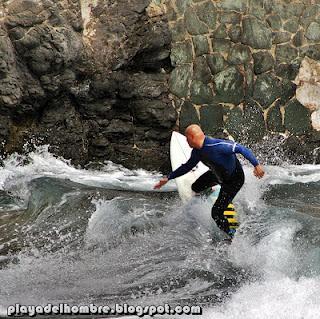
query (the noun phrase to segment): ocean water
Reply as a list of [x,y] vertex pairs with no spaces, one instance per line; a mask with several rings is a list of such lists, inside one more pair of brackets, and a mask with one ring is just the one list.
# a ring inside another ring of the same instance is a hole
[[210,218],[210,205],[202,199],[197,198],[184,205],[178,197],[174,181],[169,182],[160,192],[152,189],[160,177],[160,173],[141,170],[132,171],[110,162],[103,163],[101,170],[86,170],[74,167],[67,161],[49,154],[47,147],[41,147],[25,156],[14,154],[6,160],[0,170],[0,315],[5,316],[7,307],[14,304],[39,305],[66,303],[73,305],[126,303],[134,305],[154,305],[167,303],[171,305],[199,305],[203,307],[201,318],[319,318],[320,307],[320,165],[294,165],[266,166],[266,177],[260,181],[253,177],[251,166],[245,166],[246,183],[234,201],[241,225],[231,245],[222,244],[222,235]]

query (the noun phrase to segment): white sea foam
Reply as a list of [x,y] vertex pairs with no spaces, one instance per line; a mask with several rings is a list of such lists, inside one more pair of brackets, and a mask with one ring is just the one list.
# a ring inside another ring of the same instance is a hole
[[320,298],[319,294],[320,288],[320,277],[312,278],[301,278],[296,280],[288,277],[284,277],[280,279],[258,282],[242,286],[239,291],[232,296],[230,300],[226,301],[222,306],[206,309],[203,314],[202,318],[229,319],[285,319],[314,319],[319,318],[320,304]]
[[288,184],[303,183],[320,182],[320,165],[303,164],[305,165],[295,165],[277,166],[273,166],[267,167],[268,176],[268,180],[271,185],[278,184]]
[[[60,157],[56,157],[48,151],[48,146],[39,146],[34,152],[30,152],[27,156],[22,156],[17,154],[13,154],[4,161],[4,166],[0,168],[0,188],[5,190],[18,183],[27,182],[36,178],[45,176],[71,180],[85,185],[123,190],[144,191],[152,191],[154,185],[162,174],[155,172],[151,172],[141,169],[131,170],[119,165],[106,161],[101,170],[85,169],[77,168],[71,165],[70,162]],[[293,184],[299,182],[303,183],[316,182],[320,181],[320,165],[312,165],[306,164],[300,166],[290,165],[282,167],[278,166],[266,166],[266,177],[261,181],[257,181],[252,173],[252,168],[249,166],[245,166],[247,184],[250,183],[250,192],[247,192],[250,202],[256,201],[262,185],[271,184]],[[176,189],[174,181],[171,181],[161,189],[163,191],[171,191]]]
[[[34,152],[30,152],[27,156],[22,156],[17,154],[13,154],[4,161],[4,166],[0,168],[0,189],[5,190],[10,190],[13,194],[23,198],[27,196],[27,189],[26,185],[29,181],[39,177],[52,177],[64,179],[68,179],[75,182],[90,186],[99,187],[122,190],[141,191],[153,191],[153,185],[157,182],[161,175],[156,172],[149,172],[143,169],[131,170],[119,165],[106,161],[102,170],[85,169],[77,168],[71,165],[69,161],[55,156],[48,151],[48,146],[42,146],[37,148]],[[161,191],[171,191],[176,189],[174,182],[169,182]]]
[[[202,318],[209,319],[271,319],[311,319],[319,318],[320,306],[320,273],[318,265],[319,259],[319,248],[315,247],[307,253],[299,251],[294,247],[294,235],[303,227],[293,218],[273,225],[273,229],[269,229],[269,234],[257,243],[251,243],[249,237],[237,235],[229,249],[229,257],[232,262],[240,267],[253,269],[255,273],[260,275],[254,282],[245,284],[220,306],[206,308],[203,313]],[[246,184],[237,197],[238,200],[245,201],[252,208],[263,205],[260,198],[267,186],[279,184],[311,183],[320,181],[320,165],[307,165],[295,166],[291,165],[286,167],[266,166],[266,177],[259,181],[255,180],[250,167],[245,167],[246,179]],[[306,267],[312,270],[307,272]]]
[[[319,263],[319,251],[315,249],[309,253],[308,258],[301,263],[301,257],[294,245],[294,236],[302,226],[293,217],[284,223],[280,221],[272,226],[267,235],[257,243],[252,243],[248,237],[237,234],[228,251],[230,262],[242,269],[253,269],[257,276],[252,283],[247,281],[222,304],[206,308],[201,318],[228,319],[270,319],[311,319],[319,317],[320,307],[320,281],[319,270],[316,270]],[[98,293],[103,294],[108,286],[110,295],[122,284],[136,280],[137,276],[125,278],[126,274],[122,273],[116,282],[106,271],[117,261],[102,256],[93,263],[91,258],[86,261],[86,256],[82,256],[82,263],[57,259],[54,255],[47,260],[41,256],[21,258],[19,264],[4,268],[1,282],[6,292],[6,303],[22,300],[26,302],[48,302],[68,298],[83,298],[82,291],[88,295]],[[42,147],[24,157],[12,155],[4,163],[4,167],[0,168],[0,188],[4,190],[15,190],[23,197],[26,191],[22,186],[33,179],[44,176],[65,179],[91,186],[131,190],[151,191],[160,174],[141,170],[130,170],[106,161],[103,171],[74,168],[69,162],[49,154],[47,147]],[[244,187],[237,196],[236,201],[245,201],[250,208],[261,207],[263,204],[261,196],[268,185],[320,182],[320,165],[307,165],[295,166],[291,165],[282,167],[266,166],[266,177],[259,181],[253,176],[251,167],[245,165],[246,181]],[[126,223],[128,216],[122,213],[115,200],[95,202],[97,208],[89,220],[85,236],[86,244],[117,244],[122,241],[120,235],[125,233],[125,225],[132,225],[131,221]],[[209,226],[210,216],[205,214],[209,210],[203,204],[195,203],[189,214],[195,219],[201,217],[201,224]],[[170,229],[172,247],[176,250],[184,243],[183,232],[175,233],[178,224]],[[142,214],[147,214],[152,208],[146,206],[146,210],[134,211],[130,218],[134,219],[136,214],[143,223]],[[150,240],[142,241],[148,253],[156,248]],[[141,244],[138,236],[131,239],[133,246],[140,252],[145,250],[138,245],[134,246],[134,240]],[[159,303],[169,295],[153,296]],[[150,237],[162,238],[163,234],[157,232]],[[0,315],[4,316],[7,310],[0,306]],[[304,272],[304,264],[315,271]],[[166,189],[175,190],[174,181]],[[210,255],[205,257],[210,269]],[[114,259],[120,253],[115,249]],[[150,263],[150,267],[156,267],[156,263]],[[176,240],[181,236],[181,243]],[[61,265],[66,266],[61,271]],[[70,286],[66,288],[66,281]],[[184,295],[185,290],[179,292]],[[49,283],[51,290],[47,289]],[[169,207],[166,211],[171,212]],[[184,220],[178,219],[180,223]]]
[[0,317],[6,317],[7,313],[7,308],[1,305],[0,306]]

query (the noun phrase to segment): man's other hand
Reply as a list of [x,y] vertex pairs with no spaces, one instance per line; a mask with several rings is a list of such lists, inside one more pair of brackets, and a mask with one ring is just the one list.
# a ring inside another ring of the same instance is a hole
[[168,178],[166,177],[164,178],[162,178],[154,187],[154,189],[159,189],[168,182]]
[[257,178],[261,179],[264,175],[265,173],[263,168],[262,165],[258,164],[260,165],[257,165],[254,169],[254,174]]

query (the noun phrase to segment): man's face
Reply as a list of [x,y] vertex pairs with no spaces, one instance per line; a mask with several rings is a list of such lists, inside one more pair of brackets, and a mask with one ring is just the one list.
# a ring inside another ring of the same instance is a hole
[[192,148],[196,147],[195,146],[192,136],[189,134],[187,134],[186,139],[187,137],[187,141],[190,147]]

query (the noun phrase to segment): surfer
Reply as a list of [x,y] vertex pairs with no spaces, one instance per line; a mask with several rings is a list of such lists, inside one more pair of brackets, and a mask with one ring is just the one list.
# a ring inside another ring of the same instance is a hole
[[229,140],[211,138],[205,135],[200,126],[193,124],[186,128],[185,133],[189,145],[192,149],[190,159],[167,176],[161,179],[154,187],[154,189],[159,189],[163,186],[170,180],[181,176],[189,172],[200,161],[207,165],[210,169],[198,178],[192,185],[192,190],[197,194],[217,184],[221,185],[221,189],[218,197],[212,208],[211,214],[217,225],[223,231],[232,236],[232,230],[230,230],[228,221],[225,217],[223,213],[244,184],[244,174],[242,166],[236,156],[237,153],[242,154],[254,167],[254,175],[259,179],[263,177],[265,173],[263,168],[250,150],[242,145]]

